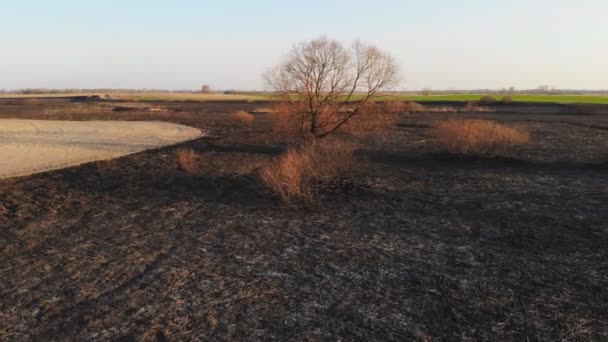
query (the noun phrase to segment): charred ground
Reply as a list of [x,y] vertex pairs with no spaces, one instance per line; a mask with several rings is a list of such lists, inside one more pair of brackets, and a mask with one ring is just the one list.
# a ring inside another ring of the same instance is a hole
[[[421,113],[403,116],[391,133],[380,142],[350,137],[360,148],[360,157],[366,160],[349,186],[328,194],[319,206],[310,208],[289,208],[282,205],[258,183],[257,170],[286,148],[269,133],[269,114],[255,113],[267,103],[228,102],[144,104],[114,103],[95,100],[41,99],[33,100],[0,100],[0,117],[90,120],[94,119],[163,120],[199,127],[210,133],[206,138],[177,146],[55,172],[0,181],[0,340],[108,340],[166,339],[170,340],[263,339],[294,340],[343,339],[347,340],[476,339],[484,340],[563,339],[600,340],[608,338],[608,209],[608,170],[605,157],[608,140],[608,116],[599,112],[570,113],[551,105],[515,106],[492,113]],[[436,152],[427,130],[434,120],[455,116],[514,122],[531,130],[534,143],[506,159],[460,158]],[[187,147],[201,154],[201,173],[192,176],[176,168],[176,152]],[[253,111],[257,121],[248,127],[229,120],[237,110]],[[113,111],[116,106],[133,106],[135,110]]]

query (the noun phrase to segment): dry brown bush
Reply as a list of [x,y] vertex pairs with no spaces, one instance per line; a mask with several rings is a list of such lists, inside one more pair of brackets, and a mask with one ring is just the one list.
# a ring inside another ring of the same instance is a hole
[[494,104],[498,101],[497,100],[495,97],[487,95],[483,96],[482,96],[479,101],[482,104]]
[[296,114],[297,110],[294,106],[284,102],[279,102],[270,107],[263,108],[270,114],[270,118],[272,122],[272,131],[271,133],[274,138],[284,139],[301,138],[303,137],[303,123],[300,117]]
[[263,183],[284,202],[288,204],[303,203],[310,204],[318,200],[324,186],[330,186],[353,171],[355,163],[354,148],[351,144],[337,140],[324,140],[313,144],[309,144],[299,149],[290,149],[274,161],[261,169],[260,176]]
[[351,118],[349,122],[348,122],[340,128],[340,132],[344,132],[354,135],[359,135],[370,136],[378,138],[386,137],[390,133],[392,128],[397,124],[400,111],[398,111],[396,107],[388,108],[387,110],[386,104],[379,105],[374,103],[369,103],[359,108],[359,113]]
[[400,114],[398,113],[405,113],[424,112],[428,109],[423,105],[419,103],[410,101],[405,102],[401,101],[388,101],[384,102],[380,105],[384,112]]
[[386,101],[388,102],[383,102],[381,105],[384,112],[398,114],[403,113],[408,111],[408,105],[409,103],[401,101]]
[[530,133],[522,128],[510,126],[487,120],[461,120],[451,119],[437,122],[433,125],[432,130],[442,148],[451,153],[469,155],[481,155],[494,157],[508,155],[516,148],[527,144],[530,140]]
[[255,121],[255,117],[251,114],[245,111],[240,111],[233,113],[231,117],[233,121],[237,122],[237,123],[249,125],[253,123]]
[[424,112],[428,110],[425,106],[419,103],[415,102],[406,102],[405,105],[406,103],[405,111],[408,112],[412,113],[419,112]]
[[454,107],[450,106],[432,106],[434,107],[429,107],[427,111],[429,112],[436,113],[452,113],[456,112],[456,109]]
[[[350,120],[339,129],[339,132],[348,133],[353,135],[381,137],[387,135],[390,130],[397,123],[400,111],[397,107],[386,108],[385,104],[378,104],[370,102],[360,106],[358,114],[353,116]],[[304,118],[298,115],[298,109],[293,105],[282,103],[275,106],[263,108],[271,114],[272,126],[272,135],[276,138],[281,138],[285,139],[294,138],[304,138],[308,136],[305,133],[309,130],[308,123]],[[347,106],[341,110],[349,110]]]
[[200,163],[198,154],[194,150],[190,149],[179,149],[176,154],[176,161],[178,169],[188,174],[193,175],[198,174],[200,170]]
[[467,112],[492,112],[493,110],[491,108],[482,106],[475,102],[468,102],[464,108],[464,111]]

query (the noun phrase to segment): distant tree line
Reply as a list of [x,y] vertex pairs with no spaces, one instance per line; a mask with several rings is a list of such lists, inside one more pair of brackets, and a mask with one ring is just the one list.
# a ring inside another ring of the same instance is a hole
[[395,94],[412,94],[428,96],[433,95],[465,94],[477,95],[480,94],[490,94],[488,95],[497,94],[533,94],[556,95],[608,95],[608,89],[604,90],[567,89],[560,89],[545,85],[542,85],[533,89],[524,89],[518,90],[513,87],[497,89],[478,89],[460,90],[456,89],[444,90],[434,90],[430,88],[425,88],[420,90],[393,92]]
[[[131,89],[109,88],[93,88],[89,89],[81,88],[68,88],[64,89],[48,88],[35,88],[15,89],[11,90],[5,89],[0,89],[0,94],[34,95],[55,94],[89,94],[93,93],[116,94],[145,93],[183,93],[188,94],[197,93],[209,93],[238,94],[260,95],[271,94],[274,92],[262,91],[248,91],[232,89],[212,91],[210,87],[200,90],[177,90],[155,89]],[[534,89],[524,89],[518,90],[513,87],[498,89],[478,89],[460,90],[456,89],[446,90],[434,90],[430,88],[425,88],[421,90],[384,92],[387,94],[402,94],[423,95],[427,96],[434,95],[463,94],[486,94],[490,95],[497,94],[513,95],[518,94],[535,94],[558,95],[562,94],[577,95],[608,95],[608,90],[560,89],[545,85],[542,85]]]

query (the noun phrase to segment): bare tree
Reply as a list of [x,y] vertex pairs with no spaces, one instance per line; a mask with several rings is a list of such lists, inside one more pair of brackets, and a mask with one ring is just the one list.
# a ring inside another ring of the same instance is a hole
[[267,82],[284,100],[290,104],[294,115],[300,120],[303,135],[313,139],[322,138],[336,131],[355,115],[359,114],[374,97],[381,91],[397,84],[399,80],[399,68],[393,58],[375,47],[356,41],[350,50],[338,42],[323,37],[315,40],[301,43],[295,46],[282,63],[270,71],[266,76]]

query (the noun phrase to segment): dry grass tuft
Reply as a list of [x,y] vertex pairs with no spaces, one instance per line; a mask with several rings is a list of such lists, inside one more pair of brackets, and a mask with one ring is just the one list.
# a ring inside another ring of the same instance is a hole
[[325,186],[330,186],[348,175],[353,170],[356,163],[353,146],[343,141],[332,140],[319,142],[313,145],[309,144],[299,149],[290,149],[270,164],[261,169],[260,176],[263,183],[287,204],[302,203],[310,204],[317,201]]
[[394,113],[398,114],[403,113],[412,113],[423,112],[428,111],[427,107],[419,103],[410,101],[405,102],[401,101],[386,101],[381,104],[382,111],[388,113]]
[[433,106],[428,108],[428,112],[437,113],[454,113],[458,111],[453,107],[451,106],[447,106],[443,105],[445,106]]
[[176,161],[178,169],[186,173],[192,175],[197,175],[200,171],[200,163],[199,156],[194,150],[190,149],[179,149],[176,154]]
[[468,102],[464,108],[464,111],[467,112],[492,112],[493,110],[491,108],[482,106],[475,102]]
[[287,102],[281,101],[283,102],[277,102],[269,106],[265,107],[260,107],[255,109],[254,112],[261,113],[284,113],[288,112],[292,109],[290,104]]
[[419,103],[415,102],[406,102],[405,105],[405,112],[415,113],[420,112],[424,112],[428,110],[425,106]]
[[[378,104],[370,102],[360,107],[359,112],[337,131],[361,137],[366,137],[381,138],[387,136],[391,130],[397,123],[400,114],[407,110],[407,104],[402,102],[396,105],[386,103]],[[296,113],[302,112],[292,105],[282,103],[274,106],[258,109],[270,113],[270,117],[272,122],[272,135],[274,138],[290,140],[294,138],[308,138],[304,135],[309,131],[309,123]],[[355,108],[351,106],[346,106],[340,110],[342,114]],[[328,112],[328,116],[335,113]]]
[[247,112],[243,111],[239,111],[234,113],[233,113],[231,117],[233,121],[234,121],[241,124],[251,125],[255,120],[255,116]]
[[268,108],[264,108],[270,115],[272,123],[272,136],[279,139],[302,138],[303,127],[302,118],[295,113],[297,111],[292,106],[284,102],[275,104],[274,106]]
[[479,101],[479,103],[484,104],[494,104],[498,101],[497,100],[496,98],[492,96],[486,95],[487,96],[482,96]]
[[509,155],[513,149],[528,144],[530,140],[530,133],[521,128],[509,126],[492,121],[484,120],[458,120],[453,119],[436,122],[433,126],[432,130],[434,135],[442,147],[447,151],[454,154],[475,155],[481,155],[495,157]]
[[408,111],[408,104],[410,103],[399,101],[388,101],[381,104],[383,111],[387,113],[391,113],[398,114],[403,113]]
[[387,137],[390,133],[392,128],[397,124],[399,117],[399,113],[402,113],[401,109],[405,109],[405,106],[387,108],[386,103],[381,105],[373,103],[369,103],[360,108],[360,112],[352,117],[347,123],[340,128],[340,132],[348,133],[352,135],[379,138]]

